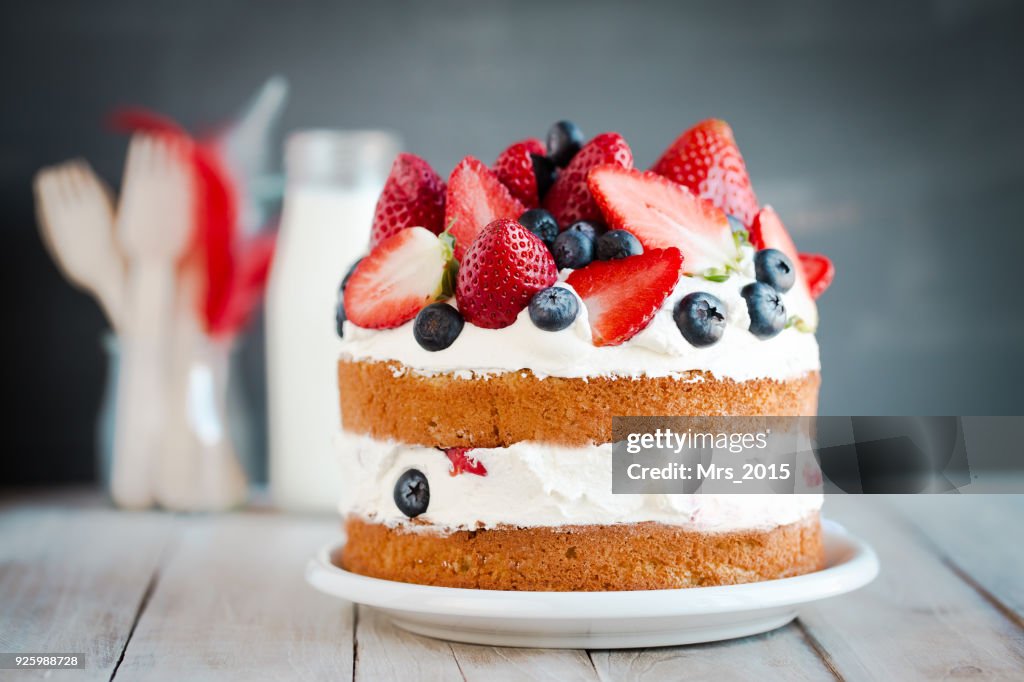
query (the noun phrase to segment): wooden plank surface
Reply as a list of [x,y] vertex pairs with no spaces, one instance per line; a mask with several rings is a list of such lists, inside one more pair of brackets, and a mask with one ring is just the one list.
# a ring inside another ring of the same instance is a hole
[[15,653],[85,653],[86,670],[5,672],[19,679],[40,679],[56,676],[78,680],[108,680],[118,660],[174,526],[173,517],[142,513],[5,506],[0,512],[0,651]]
[[359,682],[368,682],[380,680],[427,681],[461,679],[470,682],[525,682],[530,680],[575,681],[596,681],[598,676],[586,653],[581,650],[546,650],[481,646],[442,641],[405,632],[391,624],[387,618],[373,609],[359,607],[356,634],[356,652],[355,679]]
[[319,547],[338,536],[337,523],[332,519],[314,520],[267,514],[185,517],[181,536],[160,569],[152,595],[127,648],[116,679],[134,680],[297,680],[350,680],[353,672],[353,610],[351,604],[319,594],[304,582],[304,565]]
[[716,644],[621,651],[538,650],[475,646],[429,639],[397,630],[379,612],[322,595],[303,583],[303,564],[324,543],[338,538],[334,518],[305,518],[255,512],[217,516],[114,512],[93,497],[49,495],[35,500],[0,498],[0,651],[85,651],[90,662],[88,671],[22,671],[16,679],[111,679],[140,680],[382,680],[528,680],[795,679],[906,679],[964,677],[1019,679],[1024,666],[1024,575],[1024,548],[1011,540],[1024,516],[1024,496],[832,497],[825,511],[872,544],[881,556],[882,573],[876,582],[858,592],[805,608],[797,623],[765,635]]
[[464,679],[449,643],[406,633],[397,628],[381,613],[373,609],[361,606],[357,610],[355,677],[356,682],[375,682],[379,680],[400,680],[404,682],[425,682]]
[[658,682],[662,680],[712,680],[720,682],[760,679],[783,680],[820,680],[835,679],[835,675],[811,646],[799,625],[793,624],[763,635],[723,642],[690,646],[590,652],[602,680],[632,680]]
[[929,544],[901,519],[893,515],[882,498],[875,496],[833,496],[826,502],[826,513],[874,546],[881,561],[881,573],[873,583],[856,592],[803,608],[800,621],[840,674],[847,679],[928,679],[970,677],[1019,679],[1024,666],[1024,637],[1019,629],[936,556]]
[[534,680],[550,680],[556,682],[587,682],[599,680],[598,673],[584,650],[546,650],[481,646],[453,643],[452,649],[466,680],[470,682],[514,682]]
[[1024,495],[988,495],[894,496],[885,499],[905,520],[928,538],[937,554],[965,579],[973,583],[1022,627],[1024,627],[1024,544],[1017,539],[1024,534]]

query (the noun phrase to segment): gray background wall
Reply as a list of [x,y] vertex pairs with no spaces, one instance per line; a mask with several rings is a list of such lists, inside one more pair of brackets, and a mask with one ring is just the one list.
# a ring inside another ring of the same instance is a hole
[[[293,86],[284,126],[391,127],[444,174],[467,152],[490,161],[510,140],[542,134],[553,119],[572,118],[591,134],[612,128],[626,135],[640,163],[649,164],[682,129],[705,116],[725,117],[736,130],[759,196],[779,208],[802,250],[826,252],[837,263],[838,279],[822,301],[823,412],[833,414],[1022,414],[1024,323],[1021,282],[1024,115],[1024,4],[1007,1],[702,3],[506,2],[260,2],[179,0],[143,3],[114,0],[56,2],[47,0],[0,8],[0,261],[5,456],[0,461],[0,482],[79,480],[91,477],[94,420],[102,388],[105,361],[99,342],[106,326],[96,306],[62,280],[40,247],[33,219],[29,178],[39,166],[83,154],[112,182],[118,180],[125,141],[102,130],[102,116],[117,104],[141,104],[166,112],[192,127],[228,116],[270,73],[283,73]],[[259,336],[247,340],[248,383],[257,410],[260,404]]]

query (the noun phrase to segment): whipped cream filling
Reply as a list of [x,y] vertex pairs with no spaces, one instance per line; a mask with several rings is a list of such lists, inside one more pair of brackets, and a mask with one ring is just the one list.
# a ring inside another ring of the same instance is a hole
[[[505,448],[476,448],[469,453],[487,468],[487,476],[464,473],[453,476],[448,458],[442,450],[379,440],[343,432],[337,441],[347,488],[339,509],[343,515],[356,514],[371,521],[418,532],[441,532],[509,526],[521,527],[629,523],[653,521],[707,533],[743,530],[766,530],[798,521],[821,509],[824,497],[819,493],[795,494],[612,494],[612,444],[570,447],[524,441]],[[393,498],[394,487],[402,473],[415,467],[427,477],[431,493],[427,510],[412,522],[398,509]]]
[[[364,329],[345,321],[341,356],[358,361],[397,361],[421,374],[451,373],[469,377],[529,369],[538,377],[647,376],[674,376],[693,370],[707,371],[716,377],[742,381],[761,378],[782,379],[797,378],[820,368],[818,347],[813,334],[789,327],[771,339],[761,340],[749,332],[750,318],[740,289],[754,281],[753,248],[744,245],[739,270],[722,283],[684,275],[649,325],[633,338],[618,346],[594,347],[586,308],[580,300],[580,314],[571,326],[555,333],[539,330],[524,309],[512,325],[502,329],[486,329],[467,323],[451,347],[434,353],[424,349],[414,340],[411,321],[396,328],[381,330]],[[688,293],[704,291],[718,297],[727,307],[727,328],[721,340],[707,348],[695,348],[684,339],[672,317],[676,303]],[[788,314],[808,320],[818,319],[813,300],[790,293],[781,295]],[[564,281],[571,269],[560,272],[558,285],[572,290]]]

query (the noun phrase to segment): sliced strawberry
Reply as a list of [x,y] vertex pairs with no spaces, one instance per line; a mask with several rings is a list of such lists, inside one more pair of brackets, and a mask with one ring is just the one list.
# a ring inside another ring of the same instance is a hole
[[467,155],[452,171],[448,184],[444,224],[456,239],[455,248],[455,258],[461,262],[466,251],[484,227],[499,218],[517,219],[525,210],[525,206],[511,194],[508,188],[502,184],[497,175],[476,158]]
[[593,168],[603,165],[609,165],[628,169],[633,167],[633,158],[632,151],[620,134],[612,132],[606,132],[595,137],[589,142],[574,156],[569,164],[559,175],[544,201],[544,206],[556,219],[563,229],[580,220],[592,221],[601,218],[601,213],[587,183],[587,176]]
[[743,158],[740,153],[730,126],[722,120],[710,119],[699,123],[679,136],[652,167],[653,171],[687,187],[701,198],[707,199],[726,213],[741,219],[746,226],[750,226],[758,210],[758,203],[752,188]]
[[676,247],[684,254],[686,273],[697,274],[735,262],[739,254],[726,215],[708,202],[697,198],[686,188],[650,171],[645,172],[608,166],[603,166],[590,171],[589,184],[604,216],[610,227],[629,231],[640,240],[645,249]]
[[480,476],[487,476],[487,470],[483,464],[475,457],[468,454],[474,448],[460,447],[444,449],[444,451],[451,464],[450,475],[453,477],[463,473],[468,473]]
[[807,275],[794,243],[773,207],[765,206],[757,214],[751,226],[750,235],[751,242],[757,249],[774,248],[786,254],[793,263],[796,273],[796,283],[784,296],[785,301],[797,304],[786,308],[803,310],[805,315],[810,318],[804,321],[812,328],[817,327],[817,311],[810,288]]
[[397,155],[376,206],[371,232],[370,245],[371,249],[384,240],[404,229],[415,226],[423,227],[436,234],[440,234],[444,228],[445,204],[445,183],[426,161],[413,154],[404,153]]
[[453,266],[451,240],[447,234],[438,237],[424,227],[415,226],[403,230],[383,241],[360,262],[349,278],[344,294],[344,309],[348,320],[360,327],[372,329],[393,328],[413,319],[422,308],[433,302],[450,296]]
[[551,253],[540,239],[513,219],[498,219],[486,227],[467,250],[459,268],[456,291],[457,303],[465,321],[484,328],[502,328],[511,325],[536,292],[553,285],[557,278],[557,270]]
[[795,264],[798,260],[798,254],[795,244],[788,233],[777,213],[771,206],[765,206],[757,214],[750,227],[750,243],[757,249],[772,248],[783,251]]
[[534,137],[513,144],[499,155],[494,166],[495,173],[501,182],[510,190],[511,194],[528,208],[533,208],[539,206],[538,182],[534,168],[533,155],[544,156],[546,152],[544,143]]
[[597,346],[611,346],[621,344],[634,336],[648,325],[678,282],[681,274],[683,257],[679,249],[672,247],[664,249],[651,249],[640,255],[609,261],[595,261],[583,268],[573,271],[566,280],[582,299],[587,309],[593,344]]
[[835,272],[833,263],[825,255],[800,253],[799,260],[806,276],[811,296],[816,299],[827,290],[833,280]]

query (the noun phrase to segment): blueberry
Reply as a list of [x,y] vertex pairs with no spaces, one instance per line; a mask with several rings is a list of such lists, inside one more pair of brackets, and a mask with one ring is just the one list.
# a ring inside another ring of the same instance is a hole
[[721,300],[711,294],[703,292],[693,292],[682,298],[676,305],[673,316],[677,326],[685,339],[692,345],[696,347],[706,347],[714,344],[721,339],[726,327],[727,308]]
[[596,242],[596,258],[603,261],[622,258],[643,254],[643,247],[637,238],[626,230],[612,230],[600,236]]
[[586,266],[593,260],[594,250],[594,241],[582,231],[565,231],[558,235],[551,250],[558,269],[567,268],[577,269]]
[[579,311],[579,305],[577,297],[569,290],[563,287],[554,286],[543,290],[534,295],[528,307],[530,318],[537,327],[546,331],[557,331],[567,328],[576,318]]
[[762,282],[771,286],[781,293],[788,291],[794,285],[796,276],[794,265],[787,255],[776,249],[769,248],[756,251],[754,258],[755,273],[757,281]]
[[541,239],[550,250],[559,233],[559,226],[552,214],[545,210],[540,208],[534,208],[526,211],[519,217],[518,221],[521,225]]
[[393,497],[395,503],[401,512],[410,518],[415,518],[427,510],[430,499],[429,484],[425,475],[417,469],[409,469],[401,475],[395,486]]
[[439,351],[449,347],[458,337],[463,329],[464,323],[462,315],[453,307],[446,303],[434,303],[423,308],[417,315],[414,322],[413,333],[415,339],[421,347],[432,352]]
[[567,230],[581,232],[586,235],[592,240],[596,241],[602,230],[597,224],[587,221],[579,221],[572,224]]
[[563,120],[552,125],[547,134],[547,145],[548,157],[556,166],[564,168],[580,150],[584,141],[583,133],[573,122]]
[[336,305],[336,332],[339,338],[343,338],[343,324],[347,319],[344,307],[344,298],[343,294],[345,281],[344,280],[338,291]]
[[762,282],[755,282],[744,286],[740,293],[746,301],[749,315],[751,321],[749,329],[756,337],[763,339],[772,338],[784,329],[787,322],[787,314],[779,292],[773,287]]
[[362,261],[366,257],[361,257],[352,264],[347,272],[343,278],[341,283],[339,293],[344,292],[350,279],[358,266]]
[[548,157],[534,154],[531,154],[533,164],[533,168],[537,184],[538,198],[542,201],[555,181],[557,174],[557,167]]
[[339,338],[343,338],[343,324],[347,318],[344,309],[344,297],[343,295],[349,281],[355,270],[363,258],[361,257],[352,264],[343,278],[339,287],[336,302],[336,332]]

